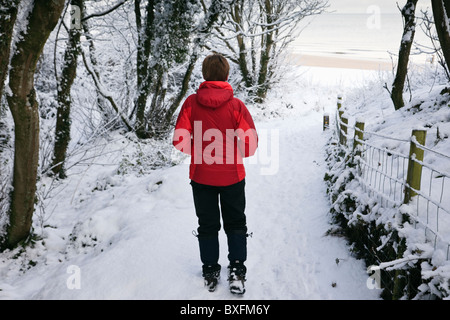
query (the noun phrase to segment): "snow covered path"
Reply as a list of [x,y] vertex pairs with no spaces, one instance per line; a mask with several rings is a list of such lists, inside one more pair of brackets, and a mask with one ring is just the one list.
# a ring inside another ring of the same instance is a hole
[[[84,213],[86,219],[80,218],[80,238],[84,237],[84,246],[66,248],[68,260],[62,263],[55,263],[51,253],[47,254],[47,266],[38,265],[23,276],[11,288],[11,296],[5,288],[0,294],[1,298],[64,299],[233,299],[226,286],[226,237],[221,231],[221,248],[222,280],[216,292],[211,294],[203,287],[197,242],[190,232],[196,229],[196,220],[193,208],[191,192],[187,177],[187,165],[183,164],[172,168],[160,170],[149,176],[123,182],[119,185],[100,192],[90,199],[85,199],[72,210]],[[377,293],[366,288],[367,277],[363,262],[351,258],[344,241],[335,237],[323,236],[328,228],[328,206],[323,182],[324,164],[323,145],[326,139],[321,131],[321,114],[313,112],[306,119],[280,120],[266,124],[260,124],[257,129],[267,133],[277,140],[275,132],[279,133],[279,166],[276,174],[262,175],[261,170],[264,166],[260,164],[247,164],[247,211],[249,231],[254,233],[248,242],[248,275],[246,299],[377,299]],[[80,271],[80,289],[68,289],[67,282],[70,277],[68,266],[78,267]],[[64,244],[57,240],[48,242],[51,247]]]
[[191,234],[197,227],[188,175],[188,164],[183,164],[170,168],[156,170],[139,178],[133,175],[117,176],[115,167],[96,166],[81,174],[75,175],[64,189],[56,195],[49,206],[54,212],[45,222],[52,227],[44,227],[45,247],[39,243],[26,254],[26,258],[37,264],[22,274],[19,270],[27,260],[3,259],[0,263],[0,299],[220,299],[269,300],[284,299],[378,299],[379,292],[366,288],[367,276],[363,262],[352,258],[343,239],[324,235],[330,227],[328,213],[329,205],[323,180],[325,171],[324,154],[325,135],[322,131],[322,113],[312,109],[301,116],[256,123],[261,139],[259,152],[246,166],[247,217],[249,230],[253,235],[248,241],[248,250],[246,294],[240,299],[229,293],[226,281],[227,252],[225,232],[220,232],[222,277],[216,292],[210,294],[203,286],[197,239]]
[[322,115],[314,112],[304,119],[283,120],[271,125],[271,129],[278,129],[280,133],[280,163],[278,173],[274,175],[260,176],[256,168],[250,168],[248,180],[248,205],[249,227],[255,231],[254,236],[249,242],[249,274],[247,299],[370,299],[376,297],[376,293],[366,288],[367,277],[363,262],[351,258],[344,240],[324,235],[330,227],[328,220],[329,204],[325,194],[323,179],[325,170],[324,153],[325,136],[322,131]]

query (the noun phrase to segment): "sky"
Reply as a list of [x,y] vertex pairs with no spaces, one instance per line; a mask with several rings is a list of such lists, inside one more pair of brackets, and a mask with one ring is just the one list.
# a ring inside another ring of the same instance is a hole
[[[330,10],[334,10],[338,13],[365,13],[369,10],[375,6],[379,7],[381,14],[399,13],[397,5],[402,8],[406,4],[406,0],[341,0],[329,0]],[[431,0],[421,0],[418,4],[419,10],[427,7],[431,7]]]

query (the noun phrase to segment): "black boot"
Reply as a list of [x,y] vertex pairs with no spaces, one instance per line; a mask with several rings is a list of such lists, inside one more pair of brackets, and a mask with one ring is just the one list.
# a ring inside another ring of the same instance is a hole
[[215,291],[217,284],[220,278],[220,274],[221,266],[218,264],[214,265],[205,265],[202,267],[205,286],[207,287],[208,291],[213,292]]
[[230,292],[234,294],[243,295],[245,292],[245,285],[246,277],[245,279],[246,273],[246,268],[243,262],[237,261],[232,261],[228,267],[228,272],[229,276],[228,277]]

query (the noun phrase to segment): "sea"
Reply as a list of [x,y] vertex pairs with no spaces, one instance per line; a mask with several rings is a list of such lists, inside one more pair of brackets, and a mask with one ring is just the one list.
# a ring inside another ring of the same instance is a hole
[[[293,54],[336,57],[352,59],[366,59],[380,61],[391,62],[398,54],[403,33],[403,21],[400,12],[381,14],[375,12],[371,13],[325,13],[320,15],[304,18],[300,25],[302,31],[299,35],[291,44],[290,50]],[[416,31],[415,40],[417,44],[430,46],[429,40],[423,33],[420,27],[416,27]],[[414,55],[410,58],[417,62],[424,62],[432,57],[426,53],[419,55]],[[413,53],[419,52],[413,48]]]

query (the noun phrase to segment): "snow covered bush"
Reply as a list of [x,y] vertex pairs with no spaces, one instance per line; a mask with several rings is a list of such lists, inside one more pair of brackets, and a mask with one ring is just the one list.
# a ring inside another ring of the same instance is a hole
[[128,134],[129,140],[131,153],[127,152],[123,154],[117,169],[117,173],[121,175],[130,174],[134,174],[138,176],[143,176],[149,174],[155,169],[174,165],[174,159],[172,159],[172,153],[173,153],[171,141],[169,138],[162,140],[148,139],[150,140],[140,140],[135,137],[133,138],[129,138],[134,134]]

